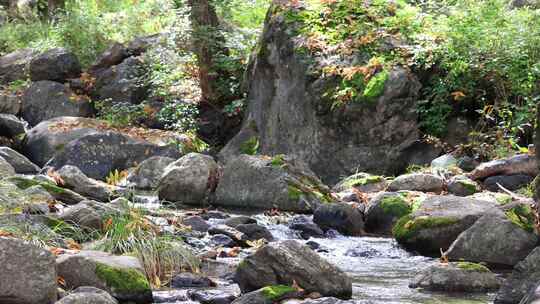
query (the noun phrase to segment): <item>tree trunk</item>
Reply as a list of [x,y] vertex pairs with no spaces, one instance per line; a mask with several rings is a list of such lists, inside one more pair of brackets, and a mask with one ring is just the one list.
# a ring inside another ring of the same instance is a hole
[[199,77],[203,100],[213,104],[219,103],[220,94],[215,82],[219,76],[219,72],[215,65],[215,56],[225,51],[223,47],[224,37],[218,32],[219,22],[214,6],[209,2],[212,0],[188,0],[188,4],[191,9],[190,17],[192,24],[194,50],[197,56],[199,71]]

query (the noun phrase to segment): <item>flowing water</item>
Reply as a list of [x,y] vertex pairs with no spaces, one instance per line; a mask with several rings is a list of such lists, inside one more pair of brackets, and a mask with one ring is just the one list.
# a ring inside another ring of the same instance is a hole
[[[482,293],[474,294],[448,294],[419,291],[408,287],[409,282],[418,271],[439,262],[436,259],[415,255],[404,250],[391,238],[375,237],[346,237],[335,232],[329,234],[327,238],[312,238],[308,240],[316,243],[320,246],[317,250],[320,255],[350,275],[353,280],[353,300],[363,304],[483,304],[492,303],[495,295]],[[296,232],[288,228],[286,224],[288,217],[269,217],[262,215],[254,215],[259,223],[267,227],[272,233],[276,240],[295,239],[302,242],[307,242],[299,238]],[[241,259],[224,259],[236,264]],[[224,220],[210,220],[214,224],[218,224]],[[236,285],[220,287],[231,290]],[[184,301],[167,303],[186,303]]]

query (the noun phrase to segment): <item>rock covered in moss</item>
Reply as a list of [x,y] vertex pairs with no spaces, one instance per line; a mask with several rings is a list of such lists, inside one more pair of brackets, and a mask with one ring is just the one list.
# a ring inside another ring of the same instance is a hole
[[388,187],[388,191],[396,191],[407,190],[412,191],[433,192],[440,193],[443,189],[444,183],[443,179],[437,176],[432,174],[418,173],[412,173],[399,176],[390,183]]
[[55,302],[57,298],[57,275],[55,267],[55,260],[53,254],[46,250],[27,243],[23,240],[10,238],[0,237],[0,302],[5,303],[46,304],[51,304]]
[[313,222],[317,224],[321,229],[325,230],[334,229],[345,235],[357,236],[364,234],[364,221],[362,212],[354,206],[343,203],[336,203],[332,204],[322,204],[314,211],[313,218]]
[[64,203],[70,205],[76,204],[86,199],[86,198],[75,192],[71,190],[58,186],[53,180],[48,177],[42,176],[40,175],[32,177],[19,175],[21,176],[14,176],[7,179],[7,181],[11,183],[16,185],[19,189],[25,190],[31,187],[37,186],[41,187],[51,194],[55,199]]
[[413,209],[419,207],[406,199],[404,194],[391,192],[384,192],[379,194],[371,199],[365,212],[366,226],[366,231],[375,233],[390,234],[392,233],[392,228],[399,219],[411,213]]
[[248,292],[269,286],[280,285],[284,285],[291,286],[295,282],[307,292],[317,292],[325,296],[333,296],[346,299],[350,298],[352,294],[352,283],[350,278],[342,271],[320,257],[312,250],[307,246],[293,240],[288,240],[269,244],[261,248],[254,254],[244,259],[239,265],[235,275],[235,282],[237,282],[243,292]]
[[431,255],[439,255],[441,247],[445,251],[460,234],[474,224],[479,217],[492,212],[496,209],[496,204],[488,202],[453,196],[434,196],[425,200],[418,209],[410,214],[403,217],[396,223],[392,231],[397,241],[408,249],[417,251],[422,254]]
[[340,192],[349,190],[353,188],[361,192],[367,193],[374,192],[378,192],[384,190],[388,184],[386,180],[383,176],[373,175],[366,173],[357,173],[350,176],[341,181],[331,189],[335,192]]
[[456,263],[440,264],[428,267],[416,275],[409,285],[412,288],[421,288],[430,291],[457,292],[478,292],[495,291],[500,287],[500,283],[495,274],[491,272],[488,268],[482,265],[468,262],[460,262]]
[[160,199],[169,202],[192,205],[197,205],[202,207],[207,205],[209,195],[214,191],[218,178],[218,166],[211,156],[195,153],[190,153],[167,166],[158,184],[158,194]]
[[110,295],[105,291],[94,287],[85,286],[83,287],[79,287],[72,291],[66,296],[60,300],[55,304],[118,304],[118,301]]
[[136,188],[141,189],[151,190],[157,187],[162,176],[165,171],[166,167],[175,161],[173,158],[156,156],[145,160],[140,164],[128,175],[127,180],[129,184]]
[[498,265],[513,266],[526,257],[536,246],[538,242],[538,237],[533,233],[525,230],[518,225],[513,223],[506,215],[501,212],[500,214],[492,214],[481,217],[475,224],[465,231],[461,233],[448,250],[445,255],[452,260],[465,260],[475,262],[481,262]]
[[454,195],[459,196],[467,196],[472,195],[480,191],[479,185],[465,176],[456,176],[451,178],[447,185],[448,192]]
[[512,273],[503,283],[495,299],[494,303],[499,304],[508,304],[519,303],[522,298],[540,281],[540,247],[536,247],[528,256],[514,267]]
[[276,208],[283,211],[304,212],[311,212],[320,204],[331,203],[335,200],[330,196],[330,191],[303,162],[293,160],[284,156],[269,157],[259,156],[242,155],[226,164],[216,192],[215,205],[230,207],[239,207],[249,209],[271,209]]
[[76,254],[65,254],[60,256],[57,260],[57,265],[58,275],[64,278],[67,288],[75,288],[83,286],[92,286],[106,291],[121,302],[129,301],[142,304],[152,302],[152,294],[149,283],[144,274],[142,267],[137,258],[129,256],[114,256],[106,253],[94,251],[82,251]]
[[279,302],[287,299],[300,297],[299,296],[303,294],[290,286],[282,285],[275,285],[273,286],[269,286],[253,291],[247,293],[236,299],[231,303],[238,304],[270,304]]
[[50,203],[54,201],[54,197],[48,191],[38,184],[22,188],[18,187],[16,183],[11,182],[10,178],[5,180],[0,180],[0,214],[15,214],[24,213],[37,214],[48,213],[49,209],[48,207]]

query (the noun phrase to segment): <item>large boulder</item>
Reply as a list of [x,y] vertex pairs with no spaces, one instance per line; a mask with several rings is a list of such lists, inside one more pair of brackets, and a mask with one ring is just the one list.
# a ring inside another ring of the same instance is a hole
[[128,175],[127,180],[130,186],[140,189],[145,189],[150,190],[155,189],[158,185],[162,175],[165,171],[166,167],[170,164],[175,161],[173,158],[156,156],[145,160],[140,164]]
[[313,218],[314,223],[324,230],[334,229],[345,235],[356,236],[364,234],[364,224],[363,215],[358,208],[352,206],[344,203],[334,203],[332,204],[322,204],[314,211]]
[[536,246],[538,242],[538,237],[532,232],[526,231],[519,225],[513,222],[506,215],[501,212],[501,214],[491,214],[483,216],[472,226],[461,234],[457,238],[445,254],[450,260],[463,260],[475,262],[481,262],[498,265],[513,266],[526,257]]
[[60,82],[64,82],[70,78],[77,78],[81,73],[81,66],[78,59],[74,53],[62,48],[56,48],[47,51],[37,56],[31,60],[29,68],[30,72],[30,77],[32,81],[37,81],[48,80]]
[[501,191],[499,185],[508,190],[514,191],[526,186],[532,182],[533,176],[522,174],[516,174],[512,175],[501,175],[491,176],[485,179],[483,182],[484,187],[488,190],[494,192]]
[[149,283],[137,258],[130,256],[113,256],[106,253],[94,251],[82,251],[75,254],[65,254],[57,258],[57,265],[58,275],[64,279],[67,288],[75,288],[83,286],[89,286],[101,289],[109,293],[121,302],[133,302],[143,304],[152,302],[152,294]]
[[67,87],[60,83],[52,81],[39,81],[33,83],[25,92],[23,97],[22,116],[29,124],[33,126],[45,120],[63,116],[87,117],[93,115],[93,110],[89,99],[77,95]]
[[307,246],[293,240],[289,240],[270,244],[263,247],[254,254],[244,259],[240,264],[235,275],[235,280],[239,285],[243,293],[253,291],[267,286],[282,285],[292,286],[294,281],[307,292],[317,292],[324,296],[333,296],[346,299],[350,298],[352,294],[352,286],[351,279],[343,272],[331,264],[320,257],[312,250]]
[[0,237],[0,302],[7,304],[16,304],[20,303],[29,304],[51,304],[55,302],[57,298],[57,278],[55,266],[55,259],[52,253],[48,251],[29,244],[19,239]]
[[29,74],[29,66],[31,61],[36,54],[34,50],[30,49],[22,49],[16,51],[0,57],[0,84],[8,84],[14,81],[27,79]]
[[114,103],[124,103],[139,104],[147,97],[148,89],[142,82],[142,78],[145,73],[145,68],[142,59],[137,57],[129,57],[119,64],[111,67],[107,69],[101,70],[95,74],[96,81],[93,94],[94,99],[102,101],[106,101]]
[[0,157],[4,158],[14,169],[16,173],[21,174],[35,174],[39,172],[40,168],[25,157],[14,150],[8,147],[0,147]]
[[169,143],[173,140],[184,142],[186,138],[176,133],[158,130],[140,129],[136,128],[117,130],[98,120],[73,117],[58,117],[41,123],[29,131],[23,149],[25,154],[33,161],[39,165],[48,165],[58,169],[66,165],[71,165],[77,167],[87,176],[94,179],[104,180],[112,171],[117,170],[121,171],[135,166],[151,156],[164,156],[178,159],[181,155],[177,148]]
[[442,191],[444,186],[444,182],[442,178],[432,174],[418,173],[413,173],[411,174],[401,175],[395,179],[390,183],[388,187],[388,191],[393,191],[408,190],[413,191],[434,192],[438,193]]
[[126,58],[129,56],[127,48],[123,44],[115,42],[104,51],[96,60],[89,69],[89,71],[94,72],[98,71],[102,69],[106,69],[119,64]]
[[441,264],[431,266],[417,274],[411,282],[409,286],[412,288],[421,288],[430,291],[453,292],[480,292],[495,291],[500,287],[500,283],[495,274],[490,271],[487,267],[477,264],[466,262],[460,262],[458,263]]
[[514,268],[511,275],[503,283],[494,301],[495,304],[510,304],[519,303],[522,298],[540,281],[540,247],[536,247],[525,259],[517,264]]
[[280,155],[273,157],[242,155],[226,164],[216,191],[215,205],[227,207],[240,207],[250,209],[271,209],[276,208],[284,211],[305,212],[313,211],[322,202],[330,203],[334,201],[328,189],[303,162],[293,160],[287,157]]
[[[269,155],[283,153],[305,161],[326,182],[332,184],[338,182],[339,178],[353,174],[358,169],[369,172],[394,174],[406,168],[412,157],[411,153],[420,136],[417,120],[416,105],[421,87],[420,81],[407,69],[399,66],[392,67],[384,74],[385,80],[369,101],[361,102],[350,101],[338,106],[340,100],[327,93],[340,90],[340,80],[322,71],[324,67],[342,68],[367,65],[370,55],[360,51],[345,55],[341,53],[332,55],[322,52],[317,55],[307,55],[297,50],[305,49],[307,37],[296,35],[302,31],[297,28],[302,26],[301,7],[290,5],[285,1],[275,1],[269,12],[257,52],[250,65],[247,75],[248,93],[247,102],[249,106],[242,130],[221,152],[221,158],[226,161],[241,153],[246,142],[255,140],[259,141],[259,153]],[[291,18],[298,22],[290,22]]]
[[56,172],[62,179],[64,187],[68,188],[86,197],[103,202],[109,202],[115,195],[115,187],[107,184],[106,183],[89,178],[77,167],[66,165]]
[[209,194],[215,189],[218,177],[218,166],[211,156],[195,153],[189,153],[178,160],[170,164],[165,170],[162,177],[159,182],[158,189],[159,199],[167,201],[193,205],[206,206]]
[[97,288],[86,286],[82,287],[79,287],[72,291],[66,296],[60,300],[55,304],[118,304],[118,301],[110,295],[107,292]]
[[440,255],[440,249],[445,250],[449,248],[459,235],[470,227],[482,216],[488,213],[496,212],[496,204],[489,202],[454,196],[434,196],[427,199],[412,213],[403,217],[397,222],[393,228],[393,234],[397,241],[408,249],[417,251],[426,255]]

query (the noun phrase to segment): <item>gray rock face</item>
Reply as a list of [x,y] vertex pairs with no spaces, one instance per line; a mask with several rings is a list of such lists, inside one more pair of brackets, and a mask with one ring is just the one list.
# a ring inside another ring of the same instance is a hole
[[39,304],[51,304],[55,302],[57,298],[57,279],[54,256],[48,251],[26,243],[23,240],[0,237],[0,271],[2,274],[0,277],[0,302],[8,304],[12,303]]
[[4,158],[14,169],[16,173],[21,174],[35,174],[39,172],[40,168],[25,157],[12,149],[8,147],[0,147],[0,157]]
[[494,301],[495,304],[508,304],[519,303],[522,298],[540,281],[540,247],[536,247],[526,258],[515,266],[510,277],[504,281]]
[[2,157],[0,157],[0,178],[2,178],[14,175],[15,173],[15,169]]
[[103,228],[103,224],[108,217],[115,212],[115,209],[105,204],[93,201],[86,200],[62,210],[64,211],[58,216],[62,220],[74,224],[84,229],[91,230],[100,230]]
[[202,206],[206,205],[208,196],[215,188],[218,176],[218,166],[211,156],[195,153],[191,153],[184,156],[178,160],[172,163],[168,166],[159,182],[158,191],[159,199],[171,202],[176,202],[185,204]]
[[328,189],[304,163],[290,160],[279,157],[272,158],[245,155],[241,155],[226,165],[216,191],[216,198],[214,205],[229,207],[239,207],[249,209],[271,209],[276,208],[283,211],[304,212],[313,211],[321,201],[332,201]]
[[465,262],[459,263],[450,263],[446,265],[434,265],[422,271],[414,277],[409,286],[412,288],[420,288],[431,291],[458,292],[479,292],[494,291],[501,287],[496,275],[483,266]]
[[[390,71],[383,94],[370,103],[359,103],[351,102],[337,109],[332,109],[333,100],[325,96],[328,90],[337,86],[336,79],[314,76],[319,67],[318,62],[329,58],[305,58],[294,52],[301,40],[292,36],[295,31],[285,15],[292,9],[284,5],[275,8],[273,17],[267,19],[261,39],[260,50],[252,62],[248,74],[249,94],[247,98],[248,112],[242,130],[225,148],[221,153],[222,160],[231,159],[240,153],[243,144],[251,138],[258,138],[260,143],[259,152],[266,155],[287,154],[304,161],[328,184],[337,183],[340,177],[352,175],[357,168],[363,171],[381,173],[395,173],[405,168],[409,160],[409,150],[419,138],[417,115],[414,110],[421,86],[417,78],[405,69],[397,67]],[[338,65],[345,65],[363,56],[360,54],[343,59]]]
[[91,71],[97,71],[103,69],[109,68],[112,66],[120,64],[123,60],[129,56],[127,48],[123,44],[115,42],[98,57],[95,62],[89,69]]
[[18,95],[7,92],[3,92],[1,93],[0,94],[0,113],[15,115],[19,115],[21,108],[21,99]]
[[114,191],[115,187],[109,185],[103,182],[88,178],[81,170],[73,166],[67,165],[58,170],[57,172],[64,182],[64,186],[86,197],[103,202],[109,202],[115,195]]
[[323,229],[323,230],[334,229],[345,235],[357,236],[364,234],[364,226],[363,215],[358,209],[343,203],[335,203],[331,204],[321,204],[314,212],[313,222]]
[[448,249],[461,233],[469,228],[483,215],[497,211],[495,203],[453,196],[434,196],[425,200],[418,209],[409,215],[405,216],[398,221],[393,229],[393,234],[397,241],[405,247],[411,250],[415,250],[424,255],[439,255],[441,247],[444,250]]
[[23,97],[22,116],[30,125],[34,126],[43,121],[57,117],[65,116],[86,117],[93,115],[93,110],[89,100],[78,96],[67,87],[60,83],[52,81],[39,81],[33,83],[26,91]]
[[502,191],[498,185],[499,183],[503,187],[511,191],[514,191],[526,186],[533,181],[533,177],[532,176],[521,174],[517,174],[513,175],[498,175],[489,177],[485,179],[483,183],[486,189],[493,192]]
[[47,51],[33,58],[30,63],[30,77],[32,81],[37,81],[48,80],[60,82],[64,82],[70,78],[77,78],[81,73],[81,67],[78,58],[72,53],[62,48],[56,48]]
[[524,297],[522,299],[519,303],[520,304],[536,304],[540,303],[540,284],[535,284],[537,285],[532,288],[531,288],[527,295]]
[[498,215],[486,215],[482,217],[472,226],[461,234],[457,238],[445,254],[452,260],[463,260],[475,262],[483,262],[491,264],[513,266],[526,257],[536,246],[539,238],[533,233],[529,233],[510,221],[503,213]]
[[81,251],[80,253],[74,254],[65,254],[56,259],[57,265],[58,275],[64,278],[67,288],[75,288],[83,286],[89,286],[101,289],[109,293],[121,302],[133,302],[143,304],[152,302],[152,293],[148,282],[137,258],[129,256],[113,256],[102,252],[92,251]]
[[532,176],[538,175],[539,171],[537,161],[535,157],[527,154],[520,154],[504,159],[499,159],[484,163],[483,163],[470,173],[469,177],[474,180],[482,180],[490,176],[503,175],[509,175],[522,174]]
[[129,57],[119,64],[98,72],[95,76],[96,80],[94,92],[93,94],[96,100],[109,100],[113,103],[125,103],[138,104],[146,98],[147,94],[147,88],[143,86],[140,78],[144,75],[144,66],[142,60],[136,57]]
[[118,301],[111,296],[107,292],[97,288],[86,286],[82,287],[79,287],[74,290],[68,295],[60,300],[55,304],[118,304]]
[[29,69],[29,64],[32,59],[36,54],[34,50],[28,49],[21,49],[9,54],[0,57],[0,84],[8,84],[14,81],[19,80],[25,79],[28,77]]
[[165,171],[165,168],[170,164],[175,161],[173,158],[163,157],[156,156],[158,157],[152,157],[148,159],[143,161],[133,172],[131,172],[127,179],[130,184],[137,188],[142,189],[155,189],[158,185],[162,175]]
[[[0,114],[0,136],[4,136],[13,138],[25,133],[25,128],[24,123],[20,120],[13,114]],[[0,111],[1,113],[1,108]]]
[[444,182],[440,177],[430,174],[416,173],[399,176],[390,183],[388,187],[388,191],[393,191],[408,190],[413,191],[434,192],[438,193],[443,190]]
[[272,243],[261,248],[254,254],[244,259],[240,264],[235,275],[235,280],[239,285],[243,293],[270,286],[281,284],[291,286],[294,281],[307,292],[318,292],[324,296],[333,296],[346,299],[350,298],[352,294],[352,286],[351,279],[343,272],[336,267],[324,260],[308,247],[296,241],[291,240],[276,243]]

